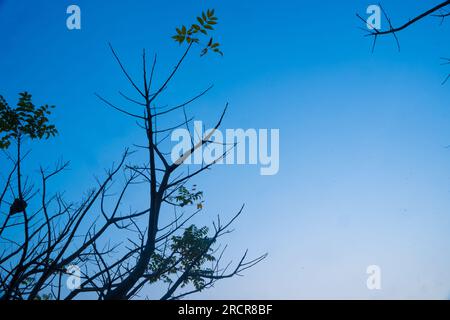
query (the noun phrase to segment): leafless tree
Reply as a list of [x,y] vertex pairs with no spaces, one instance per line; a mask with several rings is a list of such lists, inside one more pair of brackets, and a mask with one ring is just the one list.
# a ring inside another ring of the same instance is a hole
[[[16,139],[17,157],[5,152],[12,167],[5,173],[4,184],[0,194],[0,223],[0,299],[100,299],[104,300],[141,298],[178,299],[211,287],[219,280],[239,275],[265,258],[266,254],[248,260],[246,250],[236,263],[223,263],[226,248],[219,245],[217,240],[232,231],[229,226],[243,213],[244,205],[227,222],[222,222],[219,216],[213,222],[211,231],[205,227],[197,227],[191,220],[203,211],[202,199],[203,193],[190,185],[193,178],[209,169],[230,150],[231,146],[213,162],[201,165],[193,169],[182,163],[195,151],[214,142],[210,138],[223,122],[227,107],[222,112],[212,131],[203,137],[175,161],[170,161],[164,147],[164,142],[174,128],[190,126],[186,108],[209,91],[210,87],[185,102],[172,107],[157,107],[158,99],[172,81],[191,51],[199,42],[193,37],[173,69],[159,86],[155,85],[154,74],[157,61],[156,54],[148,71],[145,49],[142,54],[142,74],[141,85],[132,77],[111,45],[110,49],[123,74],[135,91],[138,99],[120,93],[126,102],[135,105],[138,112],[115,104],[97,94],[102,102],[131,118],[142,128],[146,143],[135,147],[136,151],[126,150],[119,160],[97,180],[97,186],[85,194],[82,200],[75,202],[67,201],[63,192],[54,192],[49,183],[63,172],[69,164],[60,160],[53,169],[39,168],[39,186],[31,185],[32,177],[23,181],[22,172],[17,173],[27,156],[21,154],[23,146]],[[174,112],[181,112],[185,120],[176,127],[161,127],[162,119]],[[144,204],[132,202],[132,197],[138,192],[144,195]],[[211,39],[205,48],[215,52],[218,46]],[[145,156],[144,164],[136,164],[133,159],[138,155]],[[214,12],[209,10],[203,15],[215,23]],[[23,201],[22,208],[14,208],[18,201]],[[67,281],[73,281],[74,286],[67,288]],[[19,195],[13,190],[26,190]]]
[[[430,8],[408,20],[408,21],[398,26],[394,26],[390,17],[381,5],[380,3],[379,7],[380,7],[384,17],[388,23],[389,26],[390,27],[384,30],[378,29],[375,26],[371,25],[371,29],[362,28],[368,33],[365,35],[373,38],[372,51],[374,51],[378,37],[389,35],[392,35],[395,39],[398,50],[400,51],[400,42],[398,38],[397,34],[405,29],[429,16],[433,17],[438,18],[441,24],[443,24],[446,18],[450,16],[450,1],[448,0],[440,3]],[[446,65],[450,64],[450,59],[442,57],[442,65]],[[368,23],[361,15],[357,14],[357,17],[361,20],[366,24]],[[450,72],[444,80],[443,84],[447,82],[450,77]]]

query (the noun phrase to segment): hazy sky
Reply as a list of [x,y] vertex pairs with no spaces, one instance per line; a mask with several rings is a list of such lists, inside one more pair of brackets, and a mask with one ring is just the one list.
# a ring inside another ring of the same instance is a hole
[[[450,20],[440,26],[438,20],[429,18],[400,33],[401,53],[392,37],[380,38],[375,53],[371,53],[371,42],[358,27],[363,26],[354,13],[365,14],[369,1],[151,1],[86,1],[34,1],[2,0],[0,4],[0,93],[13,103],[21,90],[33,93],[36,103],[56,104],[55,121],[61,134],[58,138],[35,149],[34,158],[53,163],[60,155],[73,163],[62,185],[71,192],[80,192],[92,184],[93,176],[116,160],[124,148],[139,140],[141,132],[132,121],[103,106],[94,95],[95,91],[118,101],[117,90],[132,92],[108,51],[108,40],[114,45],[133,75],[139,75],[141,49],[146,48],[149,54],[158,53],[158,80],[167,74],[183,50],[169,38],[177,25],[190,23],[201,10],[214,7],[220,20],[216,33],[225,57],[191,55],[161,102],[175,104],[215,83],[215,89],[190,111],[210,127],[227,101],[231,104],[223,128],[280,128],[280,170],[276,176],[260,176],[258,166],[220,166],[195,181],[206,194],[206,210],[201,221],[207,224],[219,213],[229,217],[245,202],[245,213],[236,224],[236,232],[225,239],[231,249],[228,255],[236,256],[248,248],[253,255],[269,252],[267,260],[245,273],[245,277],[226,280],[195,298],[448,298],[450,294],[450,148],[450,83],[440,85],[450,69],[440,65],[439,57],[450,56]],[[394,23],[400,23],[439,1],[382,1]],[[82,30],[70,32],[66,27],[66,7],[78,3],[82,13]],[[366,266],[380,265],[382,276],[382,290],[371,291],[366,288]]]

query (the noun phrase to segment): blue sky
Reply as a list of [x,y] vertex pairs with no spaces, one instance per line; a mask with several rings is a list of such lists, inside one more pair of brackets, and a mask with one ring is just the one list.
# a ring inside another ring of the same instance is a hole
[[[400,33],[401,53],[391,37],[380,39],[374,53],[370,50],[371,42],[358,27],[362,25],[354,13],[364,14],[369,1],[279,1],[99,1],[22,1],[2,0],[0,4],[0,93],[13,102],[18,92],[26,90],[32,93],[36,101],[57,105],[54,119],[60,131],[58,138],[35,149],[32,155],[42,163],[62,156],[73,163],[61,185],[75,194],[91,185],[94,176],[117,159],[124,147],[139,140],[140,130],[128,119],[102,105],[94,95],[96,91],[109,98],[118,99],[117,90],[131,92],[111,56],[106,43],[111,42],[134,75],[139,75],[141,50],[146,47],[148,54],[158,53],[157,75],[160,81],[183,51],[170,38],[176,25],[189,24],[202,9],[215,8],[220,20],[217,31],[225,57],[191,55],[161,103],[175,104],[214,83],[214,90],[196,104],[193,114],[211,126],[227,101],[231,104],[223,128],[280,128],[280,172],[274,176],[260,176],[256,166],[220,166],[196,181],[206,193],[206,212],[201,222],[208,223],[218,212],[229,217],[245,202],[245,214],[238,222],[235,233],[226,239],[232,249],[229,254],[234,257],[247,247],[255,255],[268,251],[269,258],[241,278],[222,281],[212,290],[199,294],[196,298],[448,298],[450,294],[450,149],[445,148],[450,142],[450,83],[439,85],[450,70],[440,65],[439,56],[450,56],[449,24],[429,18]],[[433,5],[437,1],[383,1],[394,23],[399,23]],[[66,7],[71,4],[79,4],[82,14],[82,30],[70,32],[66,27]],[[372,292],[366,288],[366,266],[378,264],[382,271],[382,290]]]

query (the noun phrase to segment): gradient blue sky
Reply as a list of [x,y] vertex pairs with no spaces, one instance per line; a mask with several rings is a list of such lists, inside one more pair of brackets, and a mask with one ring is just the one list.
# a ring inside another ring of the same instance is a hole
[[[226,239],[235,256],[247,248],[255,255],[269,251],[268,259],[240,278],[223,281],[195,298],[448,298],[450,294],[450,149],[445,148],[450,142],[450,84],[439,85],[450,70],[440,65],[439,56],[450,56],[449,24],[429,18],[399,34],[402,51],[398,53],[393,38],[381,38],[374,53],[370,51],[371,43],[358,28],[361,24],[354,13],[364,14],[370,1],[160,1],[51,1],[0,1],[0,93],[13,102],[18,92],[26,90],[34,95],[36,102],[56,104],[55,120],[61,134],[58,138],[35,149],[33,155],[43,163],[61,156],[72,161],[72,169],[61,184],[76,193],[91,185],[92,178],[119,156],[123,148],[139,140],[140,130],[129,120],[105,107],[94,97],[94,91],[118,100],[117,90],[131,91],[108,51],[107,41],[112,43],[134,75],[139,75],[140,55],[143,47],[159,56],[158,74],[161,80],[182,51],[170,38],[176,25],[189,23],[202,10],[214,7],[221,21],[216,32],[226,55],[201,58],[192,54],[161,103],[177,103],[214,82],[215,89],[195,105],[195,116],[211,126],[226,101],[231,104],[223,128],[280,128],[280,172],[275,176],[260,176],[257,166],[221,166],[196,181],[206,192],[207,202],[203,222],[208,223],[218,212],[228,217],[246,202],[245,215],[240,218],[235,233]],[[394,23],[399,23],[439,1],[382,1]],[[69,31],[66,27],[66,7],[77,3],[82,9],[82,31]],[[378,264],[382,271],[382,291],[369,291],[366,287],[366,266]]]

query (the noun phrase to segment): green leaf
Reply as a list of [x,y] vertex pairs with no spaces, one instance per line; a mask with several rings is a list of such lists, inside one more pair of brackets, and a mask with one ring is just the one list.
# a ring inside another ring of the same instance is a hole
[[[180,44],[182,44],[185,40],[189,44],[195,43],[199,45],[201,37],[195,35],[199,33],[207,36],[211,31],[215,29],[214,26],[218,24],[218,19],[215,15],[215,9],[207,9],[206,11],[202,11],[201,15],[196,17],[196,23],[192,24],[188,29],[184,24],[180,28],[176,28],[178,36],[172,36],[172,39]],[[201,51],[201,56],[205,55],[208,51],[208,49],[212,49],[215,52],[224,55],[218,48],[220,43],[214,43],[211,37],[209,41]],[[26,105],[23,107],[26,109]]]
[[32,102],[32,96],[26,92],[24,92],[19,94],[19,100],[16,108],[11,108],[6,102],[4,98],[0,96],[0,134],[4,134],[0,138],[0,149],[7,149],[11,144],[11,140],[17,139],[20,136],[27,136],[32,139],[41,138],[47,139],[57,134],[56,126],[48,124],[49,120],[46,115],[50,115],[51,113],[49,109],[55,106],[49,107],[47,104],[37,108]]

